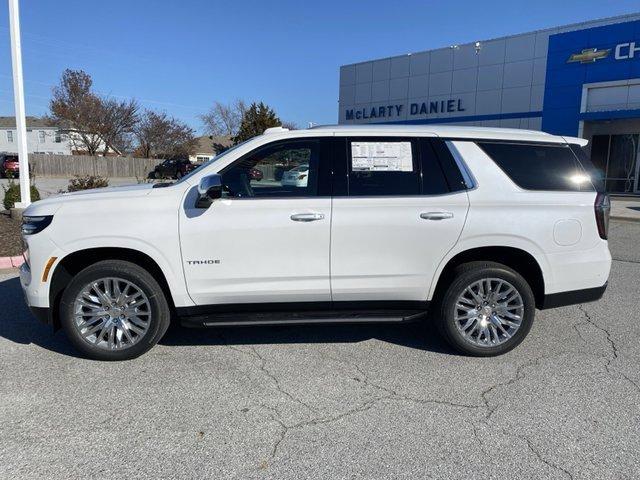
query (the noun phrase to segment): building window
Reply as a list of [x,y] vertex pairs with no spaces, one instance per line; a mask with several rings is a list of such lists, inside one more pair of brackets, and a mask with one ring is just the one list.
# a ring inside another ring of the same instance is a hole
[[7,140],[9,143],[13,143],[14,139],[13,138],[13,131],[9,130],[7,132]]
[[61,133],[58,131],[56,131],[55,134],[55,143],[61,143],[62,139],[61,138]]
[[38,132],[38,135],[39,143],[45,143],[45,132],[41,130],[41,131]]

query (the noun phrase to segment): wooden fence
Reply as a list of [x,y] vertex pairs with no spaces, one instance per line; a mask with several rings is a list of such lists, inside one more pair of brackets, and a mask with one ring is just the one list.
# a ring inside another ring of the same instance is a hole
[[110,157],[67,155],[33,154],[29,154],[29,161],[35,175],[45,177],[61,177],[70,178],[76,175],[98,175],[109,178],[120,177],[129,177],[146,178],[156,165],[163,161],[162,159],[153,159],[122,157]]

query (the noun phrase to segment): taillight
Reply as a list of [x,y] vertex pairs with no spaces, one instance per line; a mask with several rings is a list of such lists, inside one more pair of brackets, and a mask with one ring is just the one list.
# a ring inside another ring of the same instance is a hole
[[606,240],[608,238],[609,220],[611,205],[609,195],[602,193],[598,193],[595,200],[594,207],[596,222],[599,234],[601,238]]

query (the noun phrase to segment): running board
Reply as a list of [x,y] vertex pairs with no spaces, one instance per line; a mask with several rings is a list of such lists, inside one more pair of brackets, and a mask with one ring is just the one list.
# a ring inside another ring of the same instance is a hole
[[288,312],[248,313],[244,312],[235,314],[217,314],[181,317],[180,321],[182,326],[190,328],[204,328],[230,326],[290,325],[331,324],[363,324],[371,323],[375,324],[394,323],[408,323],[421,320],[427,313],[422,311],[400,312],[387,312],[314,312],[296,313]]

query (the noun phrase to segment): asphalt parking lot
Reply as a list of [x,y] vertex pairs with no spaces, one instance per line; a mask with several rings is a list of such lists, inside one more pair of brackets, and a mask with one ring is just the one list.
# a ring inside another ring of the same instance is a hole
[[569,478],[637,478],[640,464],[640,223],[612,223],[611,248],[614,260],[609,289],[601,302],[540,312],[528,339],[516,350],[498,358],[476,359],[456,355],[433,334],[425,337],[418,326],[294,327],[188,330],[173,327],[159,346],[135,361],[106,364],[77,358],[66,338],[33,320],[24,303],[15,274],[0,274],[0,478],[203,478]]

